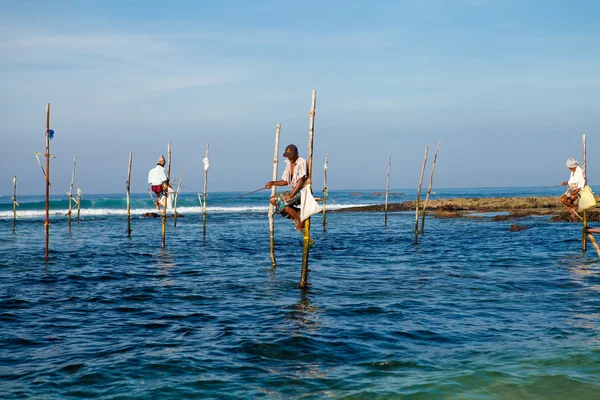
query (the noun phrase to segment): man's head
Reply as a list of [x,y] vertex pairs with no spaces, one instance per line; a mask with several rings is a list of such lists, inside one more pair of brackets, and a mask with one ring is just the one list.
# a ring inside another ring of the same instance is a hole
[[286,146],[285,151],[282,156],[287,158],[291,161],[296,161],[294,160],[298,158],[298,151],[297,147],[293,144],[289,144],[291,145]]
[[576,167],[579,165],[578,161],[573,158],[569,158],[566,163],[567,168],[572,169],[572,170],[577,168]]
[[158,160],[157,164],[161,166],[164,166],[166,162],[164,156],[161,155],[159,159]]

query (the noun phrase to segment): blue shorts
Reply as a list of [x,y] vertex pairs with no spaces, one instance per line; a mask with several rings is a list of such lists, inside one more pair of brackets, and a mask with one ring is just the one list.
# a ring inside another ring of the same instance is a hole
[[288,191],[288,192],[277,193],[275,196],[276,200],[275,211],[285,217],[289,215],[286,210],[286,207],[292,206],[292,207],[300,205],[301,191],[298,191],[294,196],[287,200],[285,200],[285,196],[290,194],[292,192]]

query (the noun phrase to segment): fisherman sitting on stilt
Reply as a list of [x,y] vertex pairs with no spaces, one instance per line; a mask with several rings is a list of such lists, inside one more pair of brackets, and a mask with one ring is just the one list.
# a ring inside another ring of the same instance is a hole
[[270,199],[271,204],[276,207],[276,212],[287,218],[291,218],[295,224],[297,230],[303,231],[304,227],[304,222],[300,220],[299,210],[302,188],[306,185],[307,171],[306,159],[299,157],[297,148],[293,143],[286,147],[283,157],[287,158],[287,165],[281,180],[267,182],[264,188],[270,188],[273,186],[284,186],[288,185],[292,187],[292,190],[277,194]]
[[161,202],[162,197],[166,196],[168,192],[169,183],[164,170],[164,166],[166,162],[164,156],[161,156],[158,161],[156,166],[149,171],[148,182],[151,186],[152,191],[156,196],[158,200],[154,202],[157,209],[160,210]]
[[562,186],[568,186],[567,190],[561,197],[561,201],[567,208],[571,214],[573,216],[581,219],[580,215],[577,213],[578,209],[576,203],[579,198],[579,192],[585,185],[585,178],[582,170],[579,165],[578,161],[572,158],[569,158],[566,163],[567,169],[568,167],[571,172],[569,180],[562,182]]

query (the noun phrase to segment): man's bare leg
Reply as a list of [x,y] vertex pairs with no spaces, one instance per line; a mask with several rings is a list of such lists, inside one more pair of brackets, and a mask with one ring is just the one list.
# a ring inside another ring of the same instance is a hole
[[294,221],[296,225],[296,229],[303,231],[304,227],[304,222],[301,221],[299,216],[295,209],[293,207],[289,206],[285,208],[285,211],[291,216]]

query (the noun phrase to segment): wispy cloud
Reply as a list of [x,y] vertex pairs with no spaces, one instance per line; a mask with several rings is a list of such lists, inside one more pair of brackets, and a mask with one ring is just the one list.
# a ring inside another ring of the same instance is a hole
[[262,46],[283,46],[293,48],[309,48],[317,50],[333,50],[337,49],[342,50],[354,49],[358,50],[381,49],[390,44],[390,39],[386,36],[386,32],[380,31],[322,33],[288,32],[273,30],[266,32],[248,32],[244,34],[235,35],[229,34],[229,41],[237,41],[241,44],[248,44]]
[[[24,81],[42,91],[44,83],[55,92],[57,87],[72,94],[92,91],[99,100],[112,97],[121,101],[202,86],[212,86],[239,81],[245,74],[242,67],[231,68],[227,65],[212,64],[189,55],[189,49],[182,48],[176,39],[168,34],[153,34],[120,32],[114,33],[54,31],[49,28],[41,28],[8,22],[0,30],[0,49],[6,56],[0,62],[0,67],[19,77],[30,76]],[[55,64],[61,65],[61,70],[56,71]],[[48,81],[48,74],[52,74],[52,80]],[[22,81],[19,91],[23,89]]]
[[149,83],[147,90],[157,92],[166,92],[205,86],[211,86],[235,82],[238,79],[232,75],[216,75],[210,74],[201,76],[189,75],[169,76],[167,77],[159,78]]

